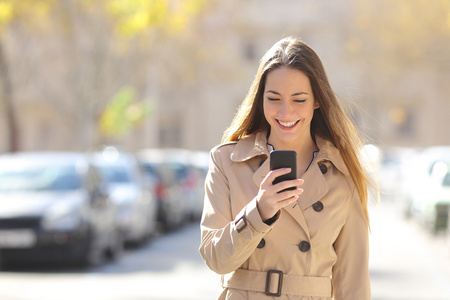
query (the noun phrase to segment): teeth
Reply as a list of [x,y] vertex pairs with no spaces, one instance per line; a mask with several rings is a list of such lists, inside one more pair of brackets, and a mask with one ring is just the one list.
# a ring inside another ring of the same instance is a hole
[[290,127],[294,126],[297,122],[298,121],[290,122],[285,122],[279,121],[280,124],[285,127]]

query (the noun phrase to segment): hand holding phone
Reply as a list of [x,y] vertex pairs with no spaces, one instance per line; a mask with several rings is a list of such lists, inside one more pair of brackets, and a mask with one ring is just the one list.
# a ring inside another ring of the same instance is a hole
[[263,221],[265,221],[271,218],[282,208],[295,202],[304,190],[298,187],[303,184],[303,179],[296,179],[297,170],[296,155],[296,151],[275,150],[270,153],[270,166],[271,172],[268,173],[262,182],[257,196],[256,197],[258,210]]

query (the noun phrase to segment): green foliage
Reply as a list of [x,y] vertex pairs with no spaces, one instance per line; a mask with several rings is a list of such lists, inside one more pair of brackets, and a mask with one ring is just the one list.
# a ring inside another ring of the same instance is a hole
[[136,92],[132,87],[123,87],[114,95],[100,117],[99,124],[101,132],[106,136],[119,137],[123,136],[128,131],[145,119],[149,115],[153,112],[153,107],[143,101],[137,101]]

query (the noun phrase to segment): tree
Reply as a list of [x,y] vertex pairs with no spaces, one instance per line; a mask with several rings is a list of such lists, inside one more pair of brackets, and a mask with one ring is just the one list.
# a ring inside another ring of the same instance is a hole
[[[111,94],[118,90],[123,86],[133,84],[133,78],[143,71],[137,70],[127,78],[123,73],[112,74],[111,68],[121,69],[121,65],[132,62],[142,69],[134,55],[145,55],[155,44],[160,43],[163,35],[169,38],[176,38],[177,34],[185,30],[189,20],[202,11],[206,1],[202,0],[99,0],[63,0],[59,1],[49,0],[0,0],[0,74],[1,86],[0,103],[4,108],[8,129],[8,151],[16,151],[20,149],[19,140],[20,135],[17,124],[21,117],[15,110],[15,84],[12,79],[16,66],[12,66],[2,43],[5,32],[13,27],[19,27],[30,34],[46,32],[48,36],[57,37],[59,44],[56,57],[50,57],[50,60],[59,60],[64,66],[57,75],[60,86],[47,88],[50,92],[39,97],[42,101],[46,101],[60,112],[71,128],[77,129],[79,149],[85,149],[92,145],[92,139],[87,134],[93,135],[92,124],[96,125],[108,99],[112,99]],[[24,51],[33,51],[28,49],[20,49]]]
[[16,22],[29,24],[33,23],[37,27],[47,14],[53,1],[41,0],[25,0],[21,1],[7,0],[0,0],[0,88],[0,107],[3,105],[7,128],[7,140],[8,144],[7,151],[12,152],[17,152],[20,148],[20,143],[19,139],[20,135],[17,122],[17,115],[16,108],[14,104],[14,85],[11,79],[11,70],[13,69],[9,62],[5,49],[3,40],[3,36],[10,24]]
[[9,129],[7,132],[8,137],[7,138],[9,147],[7,151],[14,152],[19,149],[18,140],[18,133],[15,115],[14,108],[12,104],[13,95],[12,94],[12,86],[9,73],[9,66],[4,52],[2,43],[0,38],[0,81],[1,87],[0,92],[0,107],[3,107],[5,116],[6,124]]
[[[427,108],[434,105],[439,106],[436,101],[449,101],[447,96],[450,92],[447,84],[450,79],[449,67],[450,27],[450,1],[444,0],[402,0],[392,1],[386,0],[374,1],[354,1],[354,19],[348,29],[347,52],[349,60],[355,62],[361,69],[361,81],[364,82],[365,98],[375,121],[370,127],[377,128],[379,135],[389,127],[386,122],[393,125],[397,134],[387,133],[398,138],[409,136],[418,138],[417,117],[424,114],[424,103],[429,103]],[[434,93],[433,99],[429,99],[430,93],[421,85],[426,84]],[[434,88],[429,85],[432,81]]]

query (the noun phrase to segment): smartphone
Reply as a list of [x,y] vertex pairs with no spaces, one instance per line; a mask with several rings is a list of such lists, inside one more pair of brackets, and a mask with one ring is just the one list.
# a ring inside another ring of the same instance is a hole
[[[282,168],[290,168],[291,172],[287,174],[277,177],[272,183],[275,184],[287,180],[292,180],[297,178],[297,152],[290,150],[275,150],[270,153],[270,170],[274,170]],[[288,190],[292,190],[298,188],[295,186],[283,190],[279,192],[282,192]]]

